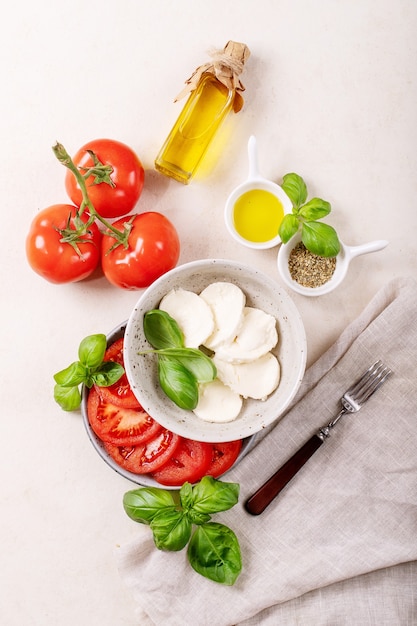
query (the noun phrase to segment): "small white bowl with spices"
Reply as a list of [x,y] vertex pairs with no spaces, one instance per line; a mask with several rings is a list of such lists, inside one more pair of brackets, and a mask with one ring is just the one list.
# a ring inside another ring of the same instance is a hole
[[389,244],[387,240],[378,240],[355,246],[347,246],[340,241],[340,253],[335,257],[321,257],[313,254],[306,249],[301,240],[301,234],[297,233],[288,243],[280,246],[277,262],[279,274],[287,286],[295,292],[305,296],[314,297],[326,294],[332,291],[340,285],[347,273],[351,260],[357,256],[381,250]]

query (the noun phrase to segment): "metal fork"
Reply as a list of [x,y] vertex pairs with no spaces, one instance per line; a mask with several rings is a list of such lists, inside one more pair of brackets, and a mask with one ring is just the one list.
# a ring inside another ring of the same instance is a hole
[[330,432],[344,414],[358,412],[362,406],[371,396],[386,380],[392,371],[378,360],[345,392],[341,399],[342,408],[339,413],[334,419],[315,434],[245,502],[245,508],[251,515],[259,515],[282,490],[330,435]]

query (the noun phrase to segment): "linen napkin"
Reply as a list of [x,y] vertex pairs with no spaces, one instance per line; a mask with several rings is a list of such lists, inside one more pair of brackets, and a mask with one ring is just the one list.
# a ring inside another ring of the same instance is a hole
[[[412,614],[416,609],[417,511],[417,283],[412,277],[397,279],[379,291],[362,313],[342,334],[333,346],[308,370],[292,407],[244,459],[225,476],[224,480],[241,483],[240,502],[229,511],[218,514],[214,519],[231,527],[238,536],[242,551],[243,569],[235,585],[228,587],[208,580],[195,573],[186,560],[186,551],[169,553],[156,550],[149,528],[138,524],[138,539],[119,548],[117,554],[120,575],[132,592],[137,604],[138,624],[164,626],[230,626],[238,624],[308,624],[337,626],[341,624],[414,624]],[[313,434],[339,412],[341,395],[378,358],[395,372],[358,413],[344,416],[333,430],[332,434],[270,506],[260,516],[254,517],[245,512],[243,502]]]

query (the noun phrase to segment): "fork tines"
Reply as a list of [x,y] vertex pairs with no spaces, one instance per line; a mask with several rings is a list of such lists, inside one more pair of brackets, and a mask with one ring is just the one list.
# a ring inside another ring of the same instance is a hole
[[361,404],[367,400],[383,383],[392,372],[392,370],[383,364],[381,360],[377,360],[373,365],[371,365],[357,382],[350,388],[346,394],[354,399],[356,403]]

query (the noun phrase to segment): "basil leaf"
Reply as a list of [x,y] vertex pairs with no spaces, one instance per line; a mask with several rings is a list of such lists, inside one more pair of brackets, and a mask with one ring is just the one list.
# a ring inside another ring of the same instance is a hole
[[281,186],[284,190],[291,200],[295,208],[298,209],[306,201],[307,197],[307,189],[304,181],[298,174],[291,173],[284,175],[283,182]]
[[212,360],[199,349],[191,348],[169,348],[159,351],[158,354],[168,357],[174,358],[182,364],[187,370],[193,374],[198,383],[203,383],[212,382],[215,378],[217,374],[217,370]]
[[98,370],[90,374],[88,383],[89,381],[91,384],[96,384],[101,387],[107,387],[114,384],[121,378],[125,371],[122,365],[118,363],[111,361],[105,361],[102,365]]
[[240,488],[238,483],[228,483],[217,480],[210,476],[204,476],[200,482],[193,487],[192,496],[193,494],[193,502],[192,506],[195,511],[203,513],[213,513],[227,510],[233,507],[238,501]]
[[291,238],[298,231],[299,225],[299,220],[297,216],[292,214],[286,214],[283,219],[280,225],[279,230],[279,235],[281,240],[284,244],[288,242]]
[[175,404],[181,408],[191,410],[197,406],[198,400],[198,384],[196,379],[192,373],[177,360],[159,354],[158,363],[158,371],[160,384],[163,391]]
[[200,525],[207,522],[211,519],[211,515],[207,513],[203,513],[199,512],[192,508],[186,512],[186,514],[191,523],[198,525]]
[[316,220],[322,218],[326,216],[330,213],[331,209],[330,203],[326,201],[319,198],[314,198],[302,206],[300,209],[298,214],[307,220]]
[[62,409],[66,411],[73,411],[78,409],[80,405],[81,401],[81,395],[78,386],[65,387],[58,384],[54,388],[54,397],[55,401],[59,404]]
[[125,511],[130,518],[137,522],[147,524],[162,510],[167,510],[175,507],[176,504],[171,492],[154,487],[145,487],[125,492],[123,499],[123,506]]
[[184,347],[184,339],[182,331],[175,320],[167,313],[159,309],[155,309],[145,313],[143,325],[145,336],[148,341],[154,348],[159,349],[180,347]]
[[161,550],[176,551],[183,549],[190,539],[192,526],[190,521],[183,512],[172,508],[164,509],[157,512],[150,522],[150,526],[153,532],[154,541],[157,548]]
[[78,352],[79,360],[85,366],[92,368],[96,368],[102,363],[107,345],[106,336],[103,334],[96,334],[85,337],[80,343]]
[[183,509],[186,510],[190,509],[193,505],[193,488],[190,482],[185,482],[181,487],[179,493],[180,503]]
[[233,585],[240,573],[242,568],[241,552],[237,538],[234,532],[226,526],[215,522],[209,522],[198,526],[190,541],[187,552],[189,561],[194,570],[205,577],[219,583],[229,585]]
[[319,256],[328,257],[334,257],[340,252],[340,244],[335,230],[329,225],[313,221],[311,222],[304,222],[302,228],[302,242],[309,251]]
[[69,366],[54,375],[54,379],[57,384],[63,387],[77,386],[85,381],[88,375],[88,372],[85,366],[78,361],[73,363]]

